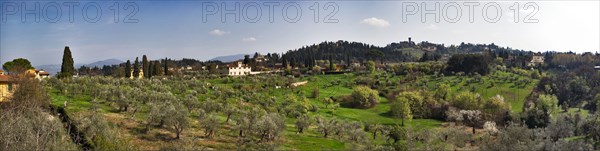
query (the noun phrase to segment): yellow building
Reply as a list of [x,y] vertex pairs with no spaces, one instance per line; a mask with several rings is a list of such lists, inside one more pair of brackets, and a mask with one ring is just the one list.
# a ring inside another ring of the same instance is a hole
[[49,73],[42,70],[41,70],[30,69],[25,72],[28,77],[30,77],[40,80],[45,79],[49,77]]
[[6,97],[10,97],[14,91],[14,82],[12,77],[7,75],[4,75],[3,73],[1,74],[0,75],[0,102],[4,101]]
[[[143,79],[144,76],[143,69],[140,69],[139,72],[139,74],[137,78],[139,79]],[[134,77],[134,73],[133,68],[130,72],[130,77],[128,78],[133,79],[134,79],[135,75]]]

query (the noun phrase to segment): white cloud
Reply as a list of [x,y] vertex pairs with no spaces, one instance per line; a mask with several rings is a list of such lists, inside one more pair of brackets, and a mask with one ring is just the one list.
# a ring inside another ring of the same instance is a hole
[[439,30],[440,28],[440,27],[434,24],[431,24],[427,26],[426,29],[433,30]]
[[248,38],[243,38],[242,41],[245,42],[250,42],[258,40],[254,37],[246,37]]
[[390,23],[388,21],[381,19],[376,18],[374,17],[370,17],[372,18],[368,18],[361,21],[362,24],[368,24],[368,25],[381,28],[390,26]]
[[231,33],[230,32],[219,30],[221,29],[215,29],[211,31],[210,30],[209,34],[217,36],[221,36],[227,34]]

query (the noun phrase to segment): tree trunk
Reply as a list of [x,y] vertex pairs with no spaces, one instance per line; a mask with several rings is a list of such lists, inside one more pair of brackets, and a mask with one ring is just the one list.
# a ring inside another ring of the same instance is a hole
[[136,111],[137,113],[138,108],[135,108],[133,111],[133,112],[130,118],[134,119],[132,118],[134,118]]
[[401,126],[405,127],[404,126],[404,118],[402,118],[401,121]]
[[475,126],[473,126],[472,129],[472,133],[475,134]]
[[373,139],[376,139],[376,131],[374,131],[373,134]]
[[225,122],[226,123],[228,123],[229,119],[230,121],[230,116],[233,114],[229,113],[227,116],[227,118]]

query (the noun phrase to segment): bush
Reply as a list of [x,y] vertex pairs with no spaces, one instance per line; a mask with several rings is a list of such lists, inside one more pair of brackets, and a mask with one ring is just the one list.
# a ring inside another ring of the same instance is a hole
[[480,108],[480,98],[479,94],[477,94],[469,92],[463,92],[453,97],[452,101],[452,105],[458,108],[466,110],[476,110]]
[[539,72],[535,71],[534,70],[531,74],[531,78],[534,79],[539,79],[541,76]]
[[310,97],[314,98],[318,98],[320,93],[320,91],[318,87],[315,87],[312,92],[312,96]]
[[59,119],[43,110],[39,108],[26,109],[20,110],[2,108],[0,113],[2,113],[0,116],[0,141],[0,150],[76,150],[77,146],[73,144]]
[[377,105],[379,101],[378,93],[377,91],[365,86],[358,86],[354,88],[354,90],[351,95],[351,99],[349,103],[354,107],[361,108],[371,108]]

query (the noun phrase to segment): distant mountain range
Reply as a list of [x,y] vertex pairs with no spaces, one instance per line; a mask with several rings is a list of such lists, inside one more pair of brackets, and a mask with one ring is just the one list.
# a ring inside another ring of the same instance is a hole
[[116,59],[106,59],[108,60],[99,61],[88,64],[87,64],[84,66],[91,67],[101,67],[107,65],[114,65],[123,63],[123,61]]
[[244,59],[244,56],[248,54],[237,54],[235,55],[231,55],[215,57],[215,58],[208,60],[210,61],[214,61],[229,62],[236,61],[242,59]]
[[[116,59],[106,59],[108,60],[97,61],[92,63],[86,64],[75,64],[75,67],[78,68],[82,66],[93,67],[100,67],[100,68],[105,65],[113,65],[123,63],[123,61]],[[43,65],[35,66],[36,69],[42,69],[52,75],[54,75],[60,72],[61,66],[60,64],[56,64],[52,65]]]

